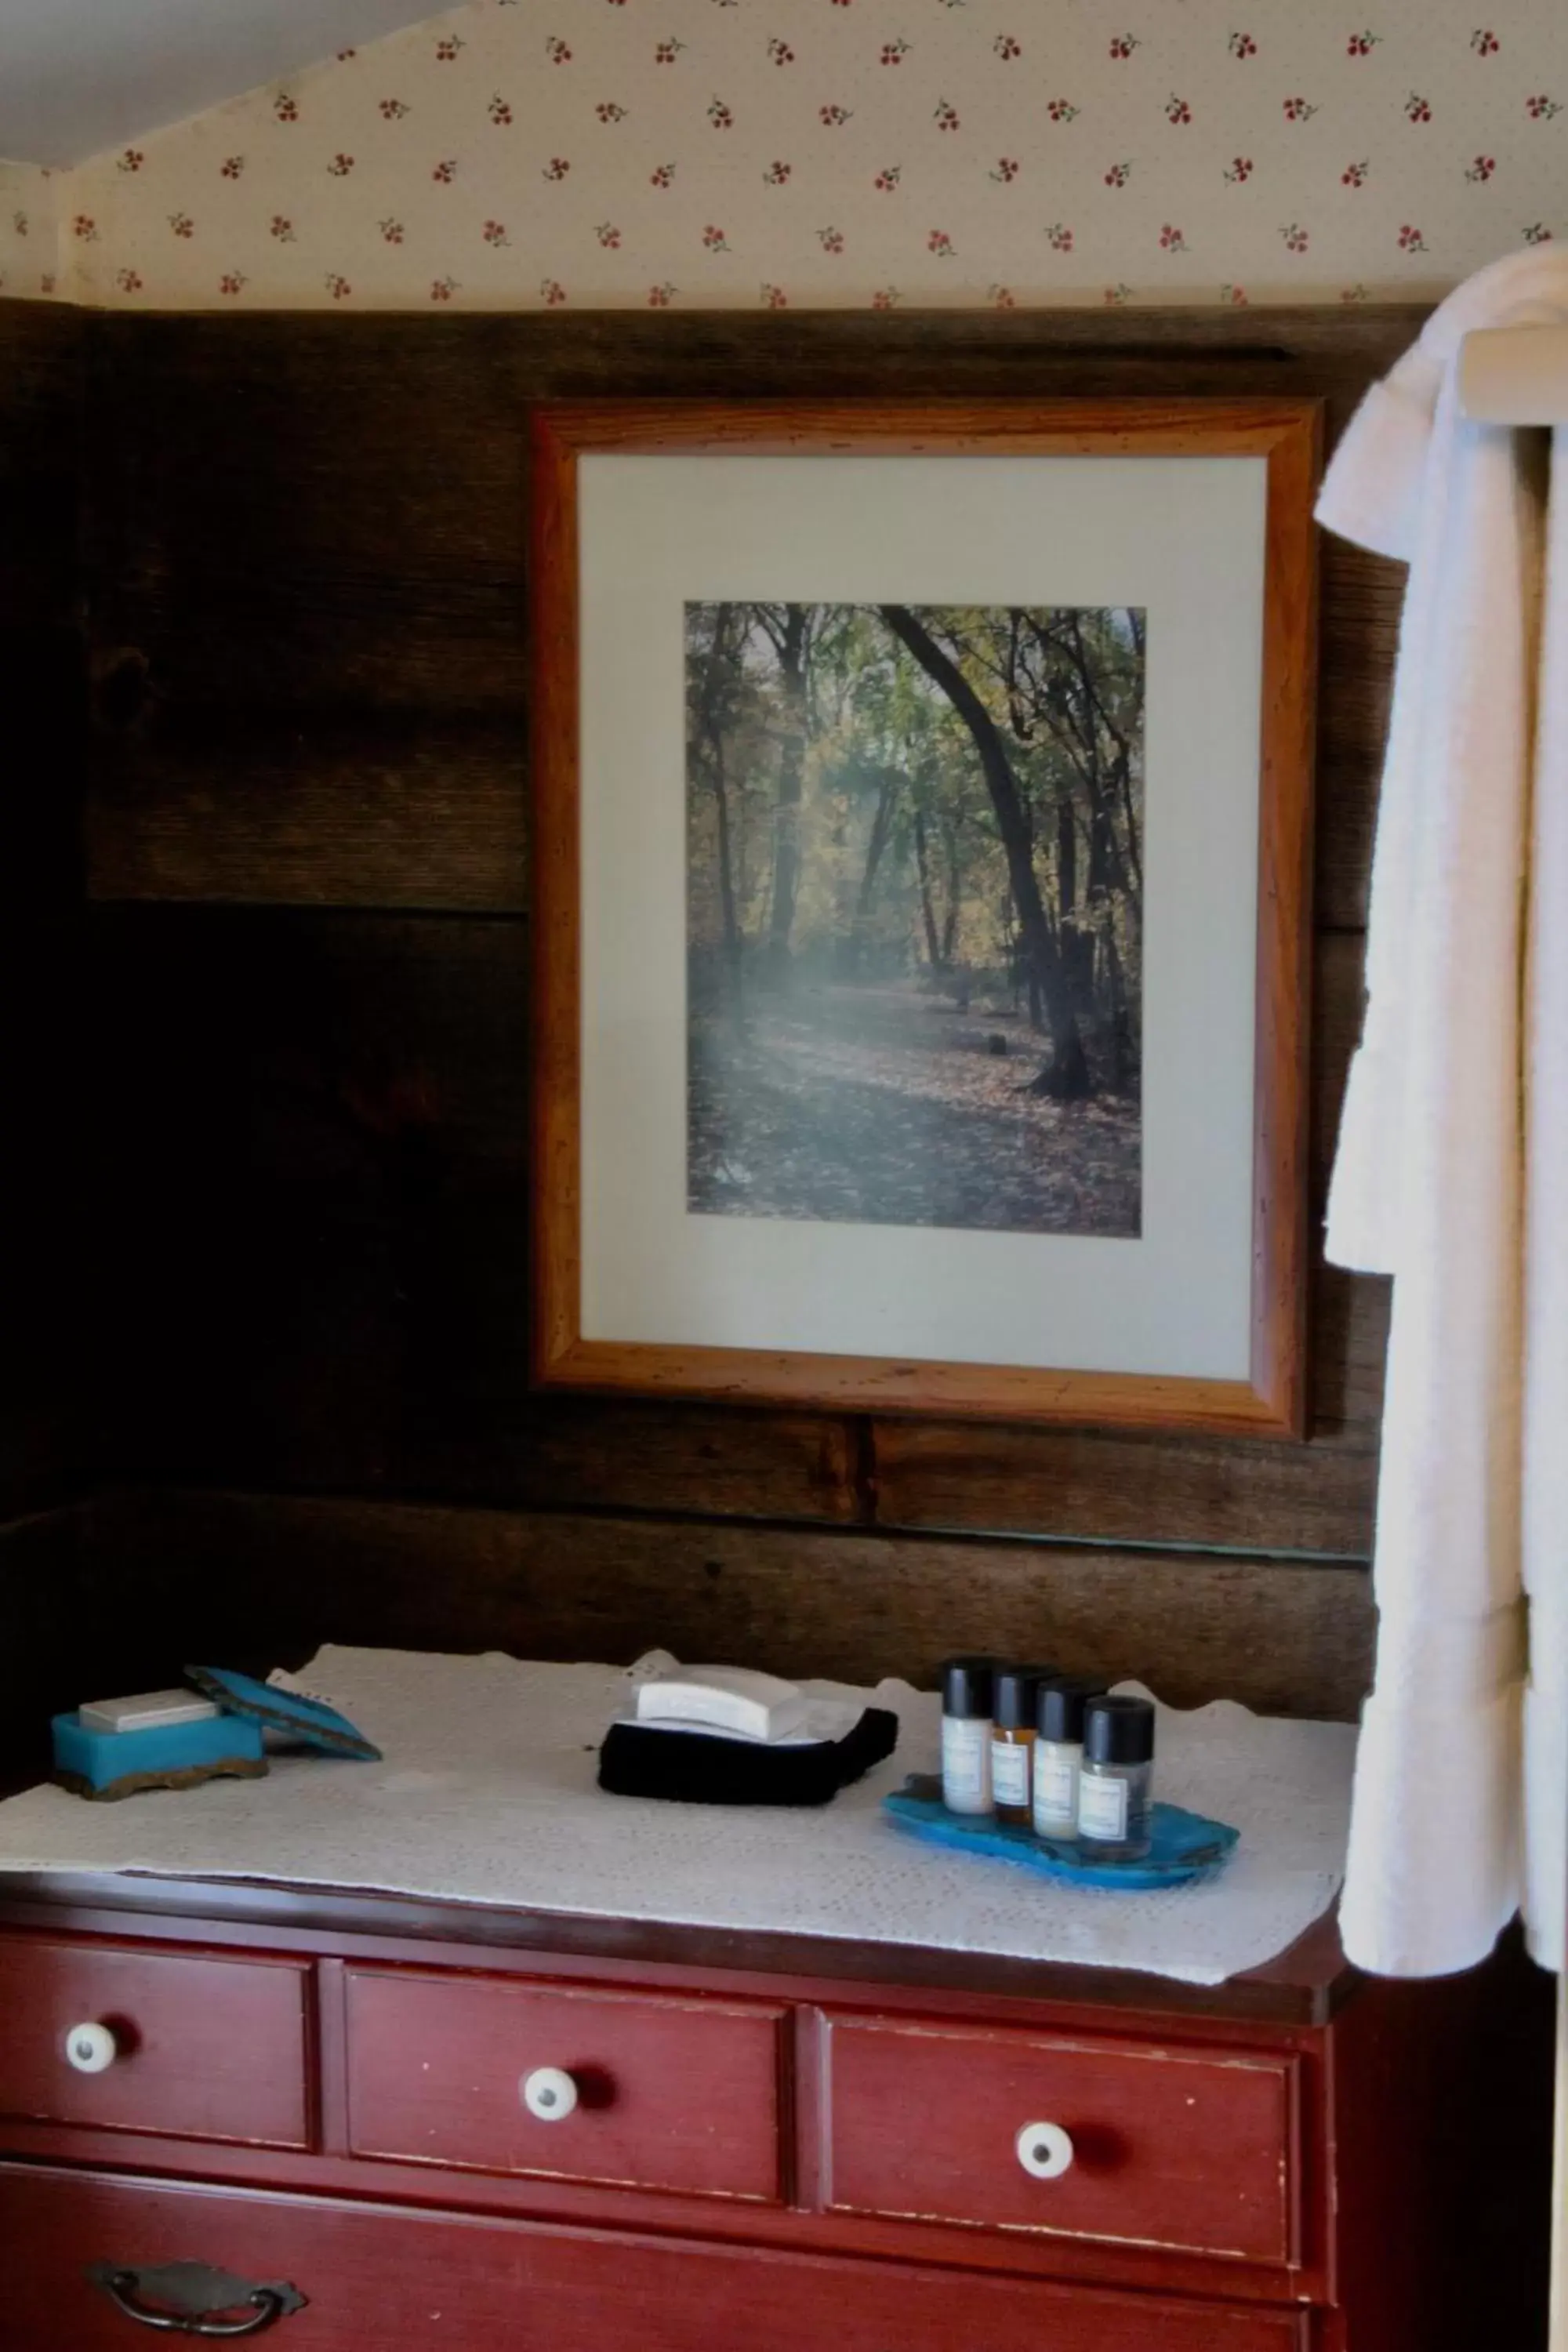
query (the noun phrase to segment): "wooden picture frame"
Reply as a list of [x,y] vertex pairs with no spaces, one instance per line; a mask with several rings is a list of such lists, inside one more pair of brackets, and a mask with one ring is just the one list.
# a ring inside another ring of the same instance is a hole
[[[532,418],[532,773],[535,941],[533,1370],[537,1385],[558,1390],[621,1391],[810,1408],[1300,1436],[1305,1420],[1307,1118],[1311,793],[1316,642],[1316,555],[1311,508],[1321,457],[1321,404],[1307,398],[961,402],[625,402],[545,405]],[[584,1323],[584,882],[581,500],[584,461],[594,458],[732,458],[1249,459],[1261,462],[1261,614],[1258,617],[1256,921],[1253,974],[1250,1211],[1245,1235],[1245,1327],[1237,1360],[1221,1372],[1006,1361],[705,1342],[589,1331]]]

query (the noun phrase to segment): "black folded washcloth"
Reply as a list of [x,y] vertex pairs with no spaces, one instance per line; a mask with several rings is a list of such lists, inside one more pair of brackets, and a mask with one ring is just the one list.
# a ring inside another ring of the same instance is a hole
[[842,1738],[794,1745],[772,1745],[694,1731],[686,1732],[631,1722],[613,1723],[600,1750],[598,1786],[611,1793],[707,1804],[821,1806],[893,1752],[899,1735],[899,1717],[890,1710],[869,1707]]

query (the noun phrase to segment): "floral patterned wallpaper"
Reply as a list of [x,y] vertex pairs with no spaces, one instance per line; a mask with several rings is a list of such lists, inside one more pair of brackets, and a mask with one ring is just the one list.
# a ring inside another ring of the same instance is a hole
[[469,5],[319,66],[64,175],[58,219],[60,289],[85,302],[159,306],[667,307],[1309,300],[1431,295],[1504,251],[1568,232],[1568,6],[1556,0],[472,0]]
[[68,176],[29,164],[0,162],[0,298],[50,299],[60,290],[59,198]]

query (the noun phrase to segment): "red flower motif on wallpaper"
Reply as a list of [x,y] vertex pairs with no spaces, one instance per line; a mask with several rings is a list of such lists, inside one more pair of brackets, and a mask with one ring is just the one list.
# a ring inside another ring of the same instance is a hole
[[326,168],[331,176],[345,177],[351,174],[354,168],[355,160],[353,155],[341,152],[334,155]]
[[1020,168],[1018,161],[1015,158],[1002,157],[988,175],[993,182],[1008,184],[1017,177]]
[[910,52],[911,45],[901,37],[884,44],[880,49],[879,62],[884,66],[899,66]]
[[650,175],[650,184],[660,190],[668,190],[672,184],[676,175],[677,166],[673,162],[658,165]]
[[558,66],[571,62],[573,53],[566,42],[557,35],[546,38],[545,48],[549,61]]
[[458,281],[448,275],[433,281],[430,289],[430,299],[435,301],[447,302],[458,289]]
[[328,273],[324,281],[328,290],[333,299],[340,300],[346,299],[352,294],[352,285],[345,277],[338,273]]
[[628,110],[615,101],[600,101],[595,108],[595,113],[600,123],[616,124],[626,119]]
[[733,126],[734,119],[732,110],[726,102],[716,97],[710,101],[706,116],[712,126],[719,129],[728,129]]
[[885,167],[878,173],[873,183],[874,189],[880,193],[894,193],[901,183],[902,166]]
[[657,65],[662,66],[675,63],[679,56],[687,45],[677,38],[666,38],[656,44],[655,59]]
[[934,229],[928,234],[927,245],[928,250],[939,258],[949,259],[955,257],[956,249],[949,234],[943,230]]
[[763,307],[772,310],[778,310],[787,307],[787,297],[783,288],[773,283],[764,282],[760,290],[760,297]]
[[553,183],[559,183],[566,178],[571,169],[570,160],[557,156],[552,158],[546,166],[542,168],[542,176]]
[[1526,101],[1526,111],[1530,118],[1535,120],[1551,120],[1563,110],[1561,103],[1550,95],[1542,93],[1529,97]]
[[612,223],[606,221],[596,225],[595,233],[601,247],[609,249],[617,249],[623,241],[619,228]]
[[1404,110],[1406,118],[1414,124],[1429,124],[1433,118],[1432,110],[1429,100],[1419,93],[1411,91],[1405,101]]
[[565,289],[559,281],[552,278],[546,278],[541,281],[540,293],[546,307],[559,307],[566,302],[567,297]]
[[439,184],[449,185],[453,184],[458,171],[458,160],[449,158],[438,162],[434,167],[431,174],[433,181]]
[[1016,307],[1016,298],[1012,289],[1005,285],[994,284],[988,288],[988,298],[994,308],[1001,309],[1011,309]]
[[1142,45],[1138,37],[1129,32],[1112,37],[1110,44],[1109,54],[1113,60],[1121,61],[1129,60],[1138,47]]
[[852,110],[837,103],[831,103],[821,106],[818,110],[820,121],[826,127],[841,128],[852,119]]
[[1077,119],[1080,111],[1079,107],[1064,98],[1058,97],[1048,101],[1047,110],[1048,120],[1054,123],[1069,122]]
[[187,240],[194,237],[195,226],[193,218],[184,211],[177,211],[168,215],[169,227],[176,237]]
[[784,39],[775,37],[768,40],[766,53],[770,61],[776,67],[787,66],[795,61],[795,51]]
[[762,175],[765,184],[779,186],[786,184],[792,175],[793,166],[787,162],[775,160],[766,169]]
[[1255,166],[1250,157],[1237,156],[1224,171],[1223,177],[1226,183],[1236,184],[1245,184],[1252,176]]
[[1381,43],[1382,37],[1369,29],[1350,35],[1347,43],[1347,56],[1357,58],[1363,58],[1370,56],[1374,47]]
[[708,252],[728,253],[731,249],[721,227],[716,225],[710,224],[702,230],[702,245]]
[[1524,227],[1521,232],[1522,242],[1528,246],[1537,246],[1552,240],[1552,232],[1543,224],[1538,221]]
[[835,226],[819,229],[816,233],[819,243],[825,252],[834,256],[840,256],[846,251],[846,239],[841,230]]
[[483,226],[481,233],[484,243],[493,247],[500,247],[509,245],[510,239],[504,224],[495,219],[487,219]]
[[437,40],[435,52],[437,62],[455,62],[466,44],[458,36],[447,36]]
[[1470,47],[1480,57],[1489,57],[1497,54],[1501,47],[1497,33],[1489,28],[1479,28],[1472,32],[1470,38]]
[[120,290],[132,295],[143,289],[143,281],[139,272],[128,266],[116,270],[114,282]]
[[487,108],[487,114],[491,123],[497,127],[510,127],[514,121],[512,106],[501,94],[497,93],[491,97]]
[[883,287],[874,290],[871,299],[873,310],[887,310],[895,307],[901,298],[898,289],[891,287]]
[[297,101],[291,95],[279,94],[273,101],[273,110],[276,119],[282,123],[295,123],[300,118],[300,109]]
[[127,148],[118,160],[117,168],[121,173],[130,174],[139,173],[142,169],[145,160],[143,152],[133,148]]
[[1247,307],[1248,298],[1244,288],[1238,284],[1224,284],[1220,289],[1220,300],[1228,307]]
[[960,126],[960,117],[955,108],[945,98],[938,100],[933,118],[940,131],[945,132],[958,130]]
[[384,120],[395,121],[405,118],[411,110],[407,102],[399,98],[383,98],[378,103],[378,110]]
[[1159,236],[1159,246],[1163,251],[1173,253],[1184,253],[1188,250],[1181,226],[1167,223],[1162,226]]
[[1123,188],[1128,184],[1132,172],[1132,163],[1129,159],[1115,163],[1108,168],[1103,176],[1105,185],[1114,189]]
[[295,232],[291,220],[285,215],[273,215],[269,226],[269,233],[273,239],[281,243],[295,242]]
[[1307,229],[1300,224],[1293,222],[1280,229],[1279,233],[1288,252],[1297,255],[1304,254],[1310,247],[1310,235]]
[[1053,250],[1061,253],[1072,252],[1074,246],[1074,233],[1071,227],[1059,223],[1049,226],[1045,233]]
[[395,246],[404,244],[405,233],[402,221],[395,216],[387,216],[379,222],[380,233],[384,242]]
[[1023,53],[1021,43],[1011,34],[997,34],[992,44],[994,54],[1005,62],[1013,62],[1019,59]]
[[240,292],[247,281],[245,273],[236,270],[224,273],[219,279],[219,291],[226,296],[235,296]]
[[1164,110],[1167,119],[1172,124],[1179,127],[1190,125],[1194,120],[1190,103],[1173,93],[1166,100]]
[[1484,184],[1493,177],[1497,168],[1495,156],[1482,154],[1476,157],[1467,168],[1464,175],[1467,181],[1475,184]]
[[1293,96],[1286,99],[1282,103],[1282,110],[1287,120],[1293,122],[1300,122],[1310,120],[1320,110],[1319,105],[1300,96]]
[[648,306],[658,308],[669,307],[677,289],[672,281],[663,281],[650,288],[647,296]]
[[1397,242],[1400,249],[1405,252],[1425,254],[1427,250],[1421,230],[1417,226],[1407,224],[1402,226],[1398,233]]
[[221,175],[226,179],[237,182],[241,176],[245,168],[245,157],[241,154],[236,154],[226,158],[221,167]]
[[1258,55],[1258,44],[1252,34],[1246,32],[1232,32],[1228,38],[1227,45],[1228,54],[1238,59],[1248,59]]

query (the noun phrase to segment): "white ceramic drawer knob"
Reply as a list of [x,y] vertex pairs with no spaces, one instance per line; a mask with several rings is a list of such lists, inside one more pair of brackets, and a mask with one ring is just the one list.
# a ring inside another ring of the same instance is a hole
[[1069,2169],[1074,2160],[1074,2147],[1069,2134],[1060,2126],[1048,2122],[1027,2123],[1017,2135],[1016,2145],[1017,2158],[1024,2169],[1035,2179],[1046,2180],[1059,2178]]
[[563,2119],[574,2112],[578,2103],[578,2089],[571,2074],[557,2067],[542,2067],[532,2071],[523,2078],[521,2085],[522,2099],[529,2111],[539,2120],[551,2122]]
[[94,2022],[84,2022],[69,2027],[65,2037],[65,2053],[70,2067],[81,2074],[97,2074],[108,2070],[114,2063],[119,2053],[114,2035],[107,2026]]

